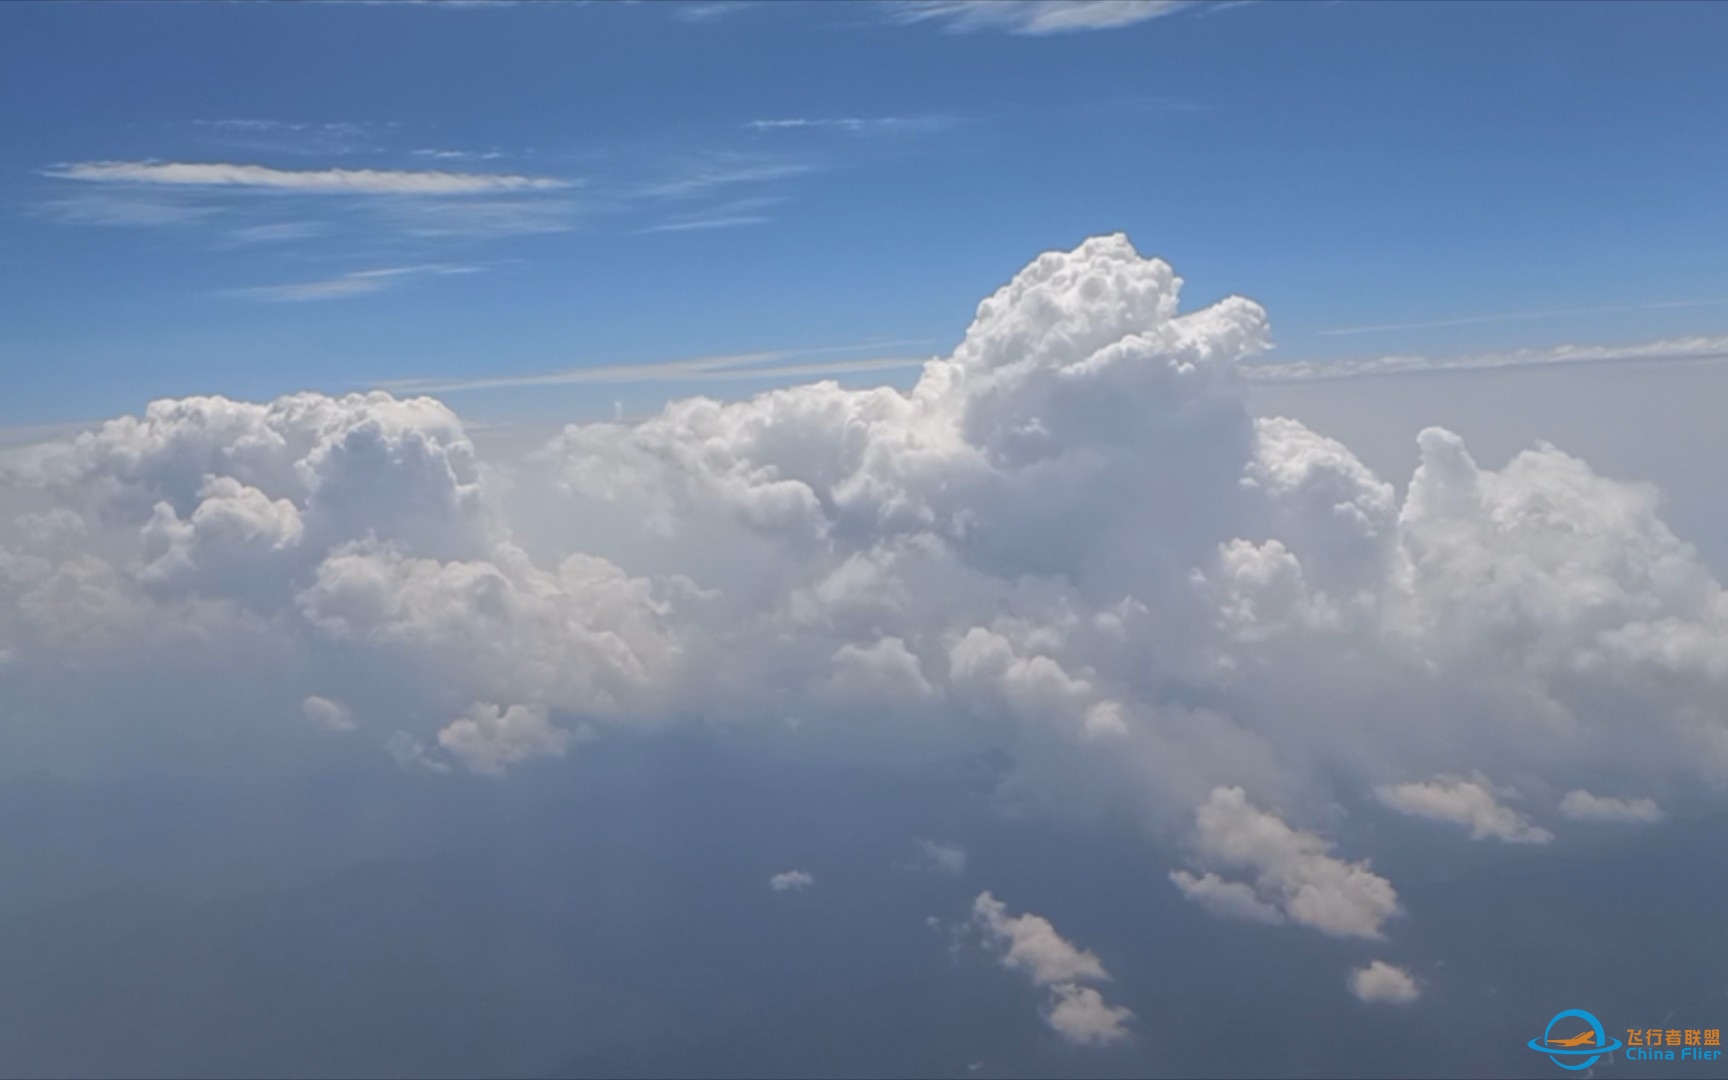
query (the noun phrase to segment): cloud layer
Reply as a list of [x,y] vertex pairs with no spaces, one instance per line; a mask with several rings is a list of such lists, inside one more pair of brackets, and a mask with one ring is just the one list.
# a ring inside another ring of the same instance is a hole
[[[148,699],[157,709],[123,728],[127,739],[166,756],[247,745],[320,739],[422,769],[498,776],[571,752],[586,735],[696,723],[764,726],[813,747],[844,743],[907,756],[1007,746],[1015,763],[1004,793],[1058,813],[1122,813],[1195,863],[1171,880],[1199,906],[1226,917],[1376,939],[1399,911],[1395,886],[1332,834],[1345,814],[1419,813],[1502,839],[1564,838],[1564,822],[1650,816],[1642,800],[1700,801],[1727,779],[1728,599],[1694,552],[1663,525],[1654,491],[1601,476],[1555,447],[1538,446],[1491,470],[1446,430],[1420,433],[1421,462],[1402,497],[1341,444],[1290,420],[1253,418],[1243,364],[1270,342],[1266,312],[1239,296],[1183,313],[1175,271],[1113,235],[1040,256],[981,304],[962,342],[906,391],[812,383],[737,401],[679,400],[641,423],[572,425],[527,460],[483,463],[456,413],[430,397],[298,394],[262,405],[209,397],[159,402],[88,433],[6,453],[0,557],[0,715],[13,766],[99,744],[123,700]],[[1052,1005],[1064,1017],[1097,1010],[1079,990]],[[1517,812],[1480,779],[1483,770],[1521,792]],[[1583,795],[1611,782],[1617,807]]]

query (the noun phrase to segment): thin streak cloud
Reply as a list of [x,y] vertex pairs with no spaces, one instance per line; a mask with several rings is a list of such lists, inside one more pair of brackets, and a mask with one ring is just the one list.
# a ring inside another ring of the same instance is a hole
[[1518,321],[1529,321],[1556,318],[1721,305],[1728,302],[1721,300],[1673,300],[1632,305],[1528,311],[1469,316],[1439,320],[1369,325],[1326,329],[1316,332],[1322,336],[1342,336],[1408,330],[1444,328]]
[[105,161],[78,163],[47,170],[50,176],[93,182],[236,188],[321,193],[400,195],[449,195],[562,189],[572,186],[569,181],[553,178],[503,174],[357,169],[287,170],[252,164]]
[[465,274],[479,272],[481,267],[439,264],[386,268],[352,272],[323,280],[229,290],[228,295],[272,302],[299,302],[343,299],[378,292],[411,278]]
[[907,369],[923,365],[925,357],[874,357],[796,364],[782,364],[787,360],[824,354],[930,343],[928,339],[891,341],[800,350],[771,350],[708,356],[652,363],[599,365],[549,373],[462,379],[419,379],[386,381],[375,385],[395,393],[443,393],[521,387],[604,383],[611,384],[675,381],[715,381],[820,376],[864,371]]
[[1020,35],[1039,36],[1068,32],[1122,28],[1165,16],[1193,5],[1187,0],[902,0],[896,7],[899,20],[906,22],[940,21],[951,32],[998,30]]
[[1323,380],[1442,371],[1480,370],[1589,363],[1637,362],[1641,363],[1718,361],[1728,358],[1728,336],[1667,339],[1627,346],[1566,344],[1549,348],[1443,357],[1393,355],[1360,360],[1278,362],[1273,360],[1251,360],[1242,365],[1249,378],[1267,382]]

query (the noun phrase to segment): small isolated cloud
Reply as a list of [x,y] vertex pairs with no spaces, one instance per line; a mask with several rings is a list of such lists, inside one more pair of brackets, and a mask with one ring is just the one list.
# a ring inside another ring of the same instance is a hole
[[1390,883],[1372,872],[1367,861],[1349,863],[1330,854],[1331,844],[1314,834],[1293,829],[1277,816],[1254,806],[1239,787],[1217,787],[1196,812],[1196,847],[1203,858],[1227,867],[1243,868],[1256,872],[1254,883],[1231,882],[1210,873],[1203,878],[1180,872],[1171,877],[1183,894],[1217,916],[1270,922],[1274,914],[1332,935],[1381,938],[1383,922],[1400,912],[1395,891]]
[[1070,943],[1057,932],[1050,921],[1035,914],[1008,917],[1005,905],[986,890],[974,900],[973,922],[991,944],[1000,948],[1002,966],[1025,972],[1036,984],[1110,979],[1097,956]]
[[1021,35],[1039,36],[1069,32],[1121,28],[1165,16],[1192,5],[1186,0],[904,0],[896,6],[899,18],[908,22],[936,21],[955,32],[998,30]]
[[1569,791],[1561,801],[1559,808],[1564,817],[1576,821],[1623,823],[1652,823],[1662,820],[1664,815],[1657,803],[1647,798],[1620,798],[1595,795],[1583,789]]
[[1377,1003],[1407,1004],[1416,1001],[1420,995],[1418,986],[1412,977],[1402,969],[1379,960],[1375,960],[1365,967],[1353,970],[1348,982],[1351,992],[1364,1002]]
[[962,847],[920,838],[915,840],[915,844],[924,865],[956,876],[964,874],[967,864],[967,853]]
[[537,705],[511,705],[505,710],[494,704],[476,703],[468,715],[449,724],[438,735],[438,744],[469,771],[486,776],[502,776],[508,766],[543,756],[562,757],[576,737],[573,733],[549,723],[547,708]]
[[815,882],[813,875],[806,871],[799,869],[795,869],[773,874],[769,879],[768,885],[774,892],[802,891],[814,886]]
[[983,935],[987,947],[998,954],[1001,966],[1024,973],[1035,985],[1050,987],[1051,997],[1044,1015],[1047,1023],[1066,1039],[1083,1044],[1101,1044],[1125,1038],[1132,1014],[1128,1009],[1108,1006],[1097,990],[1079,984],[1111,980],[1098,957],[1063,938],[1050,921],[1036,914],[1008,915],[1005,905],[986,890],[974,900],[971,925]]
[[229,295],[271,302],[299,302],[343,299],[375,293],[416,278],[466,274],[480,272],[482,267],[441,264],[428,264],[417,266],[385,268],[351,272],[322,280],[229,290]]
[[1062,1036],[1073,1042],[1090,1045],[1099,1045],[1118,1041],[1128,1036],[1127,1024],[1134,1016],[1126,1007],[1110,1006],[1096,989],[1071,983],[1060,983],[1052,987],[1052,1006],[1046,1013],[1046,1022]]
[[69,164],[49,171],[51,176],[91,182],[232,188],[296,192],[383,195],[457,195],[561,189],[570,186],[568,181],[546,177],[498,174],[358,169],[287,170],[252,164],[106,161]]
[[1376,788],[1376,795],[1383,804],[1398,811],[1430,820],[1468,826],[1472,839],[1494,838],[1509,843],[1546,844],[1554,838],[1552,833],[1531,823],[1516,811],[1499,803],[1494,793],[1481,781],[1442,776],[1427,782],[1415,782]]
[[320,728],[331,731],[350,731],[356,727],[350,707],[338,701],[312,694],[304,699],[301,707],[303,715],[308,722]]

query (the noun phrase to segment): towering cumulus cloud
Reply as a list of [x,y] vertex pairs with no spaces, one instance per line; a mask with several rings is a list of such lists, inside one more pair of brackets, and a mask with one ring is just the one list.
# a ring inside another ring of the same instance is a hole
[[[482,464],[456,415],[433,399],[301,394],[261,406],[208,397],[155,403],[142,415],[7,458],[13,513],[0,548],[0,678],[13,761],[54,748],[53,731],[111,723],[119,686],[174,718],[177,748],[221,739],[236,710],[212,706],[212,685],[241,701],[259,738],[322,740],[456,775],[533,768],[618,725],[764,721],[805,740],[860,739],[891,747],[1011,746],[1016,790],[1051,807],[1106,807],[1144,821],[1206,864],[1175,876],[1181,891],[1218,914],[1374,938],[1398,908],[1392,885],[1325,838],[1340,812],[1427,815],[1506,839],[1537,839],[1603,813],[1564,793],[1613,789],[1632,805],[1677,805],[1728,778],[1728,603],[1718,583],[1658,518],[1656,496],[1543,445],[1492,471],[1443,429],[1420,433],[1421,462],[1403,499],[1340,444],[1288,419],[1254,419],[1239,364],[1269,343],[1266,313],[1240,297],[1182,314],[1172,268],[1113,235],[1040,256],[982,304],[953,355],[929,361],[910,391],[813,383],[734,402],[684,399],[641,423],[572,425],[527,461]],[[1481,775],[1517,784],[1518,812],[1499,805]],[[155,720],[132,714],[127,729],[144,741]]]

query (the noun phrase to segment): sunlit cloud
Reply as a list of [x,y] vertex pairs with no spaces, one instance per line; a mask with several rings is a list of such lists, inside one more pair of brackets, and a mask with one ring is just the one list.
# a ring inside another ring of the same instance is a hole
[[107,161],[70,164],[47,171],[51,176],[93,182],[255,189],[296,192],[395,195],[464,195],[481,193],[552,190],[570,187],[572,182],[548,177],[450,172],[358,169],[287,170],[252,164]]
[[1149,21],[1192,6],[1189,0],[903,0],[895,5],[896,16],[905,22],[937,22],[954,32],[998,31],[1034,36],[1080,31],[1115,29]]

